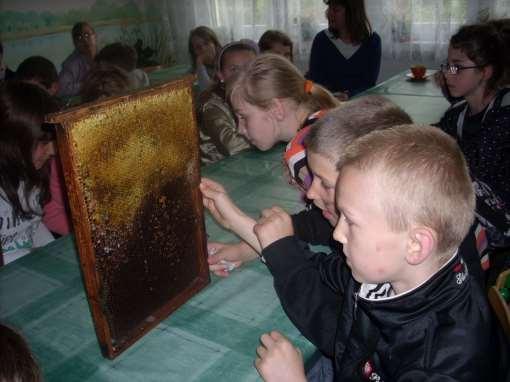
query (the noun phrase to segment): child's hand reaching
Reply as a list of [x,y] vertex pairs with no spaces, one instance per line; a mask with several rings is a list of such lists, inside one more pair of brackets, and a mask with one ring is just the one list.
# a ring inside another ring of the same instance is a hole
[[294,347],[288,339],[277,331],[273,331],[270,333],[263,334],[260,339],[261,344],[257,349],[257,357],[255,361],[255,367],[265,382],[283,382],[287,381],[296,382],[306,381],[304,370],[304,366],[301,353],[299,349]]
[[203,196],[203,204],[209,211],[217,222],[226,229],[231,230],[233,221],[235,221],[236,216],[244,215],[232,201],[222,185],[208,178],[201,178],[200,189]]
[[282,238],[294,235],[294,232],[291,217],[284,210],[279,207],[273,207],[262,211],[262,216],[254,227],[253,230],[259,241],[261,248],[263,249],[272,243]]
[[214,218],[220,225],[236,234],[256,251],[260,253],[261,249],[258,240],[253,231],[253,227],[256,221],[239,209],[230,198],[221,184],[207,178],[202,178],[200,185],[200,189],[202,193],[204,206],[207,208]]
[[258,255],[247,243],[241,242],[234,244],[227,244],[216,242],[208,242],[207,245],[209,255],[208,260],[209,266],[209,270],[218,276],[227,277],[230,273],[229,266],[236,268],[240,267],[244,263],[252,260],[258,258]]

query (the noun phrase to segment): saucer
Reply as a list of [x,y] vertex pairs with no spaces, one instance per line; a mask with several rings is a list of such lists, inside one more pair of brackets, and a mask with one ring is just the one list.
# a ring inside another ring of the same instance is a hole
[[425,76],[421,78],[415,78],[412,73],[407,73],[406,76],[408,81],[417,82],[422,82],[427,81],[430,74],[425,74]]

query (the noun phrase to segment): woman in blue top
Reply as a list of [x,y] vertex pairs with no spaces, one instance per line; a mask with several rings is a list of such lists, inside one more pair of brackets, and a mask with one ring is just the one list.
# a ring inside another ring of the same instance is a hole
[[322,85],[332,92],[337,93],[340,98],[348,98],[375,85],[379,74],[381,59],[381,40],[378,34],[373,32],[365,11],[364,0],[323,0],[328,7],[326,13],[328,21],[328,28],[318,33],[314,39],[312,46],[308,73],[306,77]]

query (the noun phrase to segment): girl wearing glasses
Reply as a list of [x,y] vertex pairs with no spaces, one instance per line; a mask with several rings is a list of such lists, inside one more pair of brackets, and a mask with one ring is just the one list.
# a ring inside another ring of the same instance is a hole
[[[506,23],[507,33],[504,32],[504,23],[488,22],[490,23],[464,26],[451,38],[448,53],[448,62],[441,67],[450,96],[464,99],[454,105],[445,113],[438,126],[457,140],[465,156],[474,181],[477,198],[477,216],[483,232],[479,237],[486,235],[488,242],[488,249],[506,248],[510,247],[510,90],[507,86],[508,75],[504,73],[510,65],[507,53],[509,48],[508,33],[508,23]],[[484,248],[480,249],[482,256]]]
[[73,26],[71,34],[75,48],[72,54],[68,56],[62,64],[62,69],[59,75],[59,96],[64,97],[69,97],[78,95],[82,84],[91,68],[97,51],[97,44],[95,31],[89,23],[85,22],[78,22]]

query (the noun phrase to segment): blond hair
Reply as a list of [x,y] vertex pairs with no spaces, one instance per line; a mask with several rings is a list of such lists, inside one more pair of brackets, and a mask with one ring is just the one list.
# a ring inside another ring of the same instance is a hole
[[268,53],[258,56],[227,85],[227,96],[230,101],[234,97],[239,97],[248,103],[256,106],[264,110],[268,109],[275,98],[293,100],[297,105],[302,106],[310,113],[321,109],[328,109],[339,105],[339,101],[327,90],[318,84],[313,84],[309,93],[305,89],[305,84],[306,80],[296,67],[287,59],[279,55]]
[[466,235],[474,219],[475,198],[472,184],[465,160],[455,140],[434,126],[402,125],[388,129],[375,131],[357,139],[348,147],[339,165],[341,173],[343,168],[351,166],[361,171],[370,173],[375,179],[381,195],[380,201],[390,227],[395,233],[409,229],[412,224],[422,225],[434,230],[437,236],[437,252],[446,256],[459,246]]
[[404,111],[394,103],[388,99],[377,95],[370,95],[351,100],[343,103],[339,106],[326,112],[318,121],[313,124],[304,142],[307,150],[323,156],[329,159],[332,163],[336,164],[340,159],[347,146],[356,139],[374,130],[385,129],[393,126],[412,123],[411,117]]

